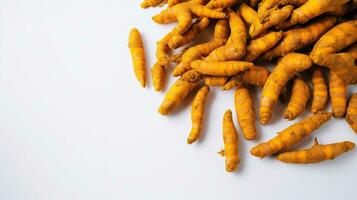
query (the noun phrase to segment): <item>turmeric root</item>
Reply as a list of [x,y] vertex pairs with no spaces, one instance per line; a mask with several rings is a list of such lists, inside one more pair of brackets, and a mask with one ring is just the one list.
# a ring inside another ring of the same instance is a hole
[[243,76],[242,77],[245,82],[259,87],[263,87],[265,84],[270,74],[270,72],[267,68],[263,67],[253,66],[254,67],[250,67],[247,71],[243,72]]
[[357,93],[354,93],[350,99],[347,110],[346,115],[346,120],[352,129],[357,133]]
[[281,132],[276,136],[268,141],[257,145],[250,150],[250,153],[255,156],[262,158],[279,152],[285,150],[298,143],[304,138],[309,136],[312,132],[317,129],[331,118],[332,114],[327,112],[319,112],[315,114],[306,118],[301,121],[290,126]]
[[229,34],[229,30],[228,23],[226,20],[219,20],[216,24],[214,32],[214,36],[212,41],[205,43],[200,44],[196,46],[189,48],[182,56],[181,62],[176,66],[173,72],[174,77],[175,76],[179,76],[183,74],[185,72],[191,69],[190,64],[193,61],[209,55],[213,50],[225,44]]
[[227,81],[228,81],[229,77],[230,76],[209,76],[205,75],[207,76],[203,76],[204,81],[206,85],[214,87],[223,86],[224,86]]
[[132,58],[133,65],[135,74],[137,79],[140,83],[142,87],[146,87],[146,63],[144,47],[140,33],[136,28],[133,28],[130,33],[129,40],[129,44],[128,44]]
[[230,37],[225,45],[216,49],[209,54],[205,59],[207,61],[225,61],[238,60],[245,56],[246,52],[246,45],[247,35],[245,25],[239,14],[231,10],[229,10],[229,23],[231,31],[231,33]]
[[324,145],[320,145],[318,142],[317,138],[315,138],[314,144],[311,148],[302,150],[280,153],[277,157],[278,160],[288,163],[307,164],[312,163],[316,163],[324,161],[333,159],[339,156],[344,153],[352,150],[355,146],[355,144],[351,142],[347,141],[336,143]]
[[170,59],[167,54],[168,53],[170,49],[167,43],[168,43],[168,41],[172,36],[175,33],[171,32],[167,34],[162,38],[162,39],[157,42],[156,52],[156,56],[157,62],[164,66],[166,66],[170,63]]
[[152,80],[155,91],[160,91],[164,88],[165,84],[166,75],[165,70],[165,66],[164,66],[157,62],[154,65],[151,69]]
[[242,76],[237,75],[235,76],[233,76],[223,85],[222,90],[229,90],[235,87],[238,87],[244,83],[242,78],[240,77]]
[[307,2],[309,0],[264,0],[259,4],[258,11],[258,16],[260,20],[261,23],[264,23],[269,20],[270,17],[280,10],[279,7],[283,7],[288,5],[292,5],[296,7],[300,6]]
[[165,115],[169,114],[169,112],[173,110],[187,95],[198,85],[201,78],[201,74],[195,71],[191,70],[191,71],[186,72],[183,76],[174,83],[166,94],[162,103],[158,111],[160,114]]
[[295,78],[293,83],[292,92],[290,99],[290,101],[284,113],[284,118],[288,120],[293,120],[300,114],[305,110],[308,101],[310,96],[310,89],[307,83],[305,83],[302,79],[298,78]]
[[250,43],[247,47],[247,53],[244,59],[243,60],[250,62],[252,62],[253,61],[263,53],[274,47],[282,38],[283,37],[283,33],[281,32],[271,32],[267,34],[266,35],[259,38],[251,41]]
[[185,47],[187,48],[184,48],[177,53],[171,56],[170,57],[170,62],[177,63],[177,64],[181,62],[182,58],[182,57],[184,54],[189,48],[190,47]]
[[338,118],[343,117],[346,111],[347,97],[347,86],[342,79],[339,78],[334,72],[330,71],[330,80],[329,78],[330,93],[332,108],[332,112],[334,116]]
[[228,8],[233,6],[238,3],[238,0],[212,0],[207,4],[206,5],[207,7],[211,9],[217,9]]
[[201,132],[203,120],[204,113],[204,109],[207,96],[210,90],[208,86],[203,86],[197,93],[193,101],[192,106],[191,117],[192,123],[192,127],[189,135],[187,141],[188,144],[192,144],[194,142],[199,138]]
[[198,34],[208,27],[209,23],[209,19],[207,18],[202,18],[202,19],[193,24],[192,26],[188,31],[181,35],[182,34],[174,34],[168,41],[168,46],[172,49],[176,49],[185,45],[194,40]]
[[173,6],[181,3],[186,1],[188,0],[167,0],[167,3],[169,7],[172,7]]
[[141,7],[143,8],[154,7],[159,6],[163,6],[166,2],[166,0],[145,0],[141,3]]
[[235,107],[239,125],[243,133],[244,138],[248,140],[252,140],[256,138],[257,133],[255,125],[255,111],[253,105],[253,101],[248,89],[246,87],[242,86],[236,89],[234,96]]
[[232,114],[231,110],[227,110],[224,115],[223,122],[223,133],[224,147],[224,151],[223,149],[218,153],[220,154],[226,158],[225,164],[227,172],[231,172],[235,171],[240,161],[240,159],[238,151],[239,140],[238,133],[234,125],[232,118]]
[[312,113],[315,113],[322,110],[326,105],[328,100],[328,93],[327,86],[323,73],[322,69],[319,67],[318,67],[313,70],[312,78],[313,92],[313,97],[311,109]]
[[201,73],[206,75],[221,76],[231,76],[235,75],[240,72],[247,70],[248,68],[253,66],[253,64],[249,62],[237,61],[233,61],[213,62],[207,61],[198,60],[191,62],[191,68]]
[[178,24],[173,31],[174,33],[182,34],[186,32],[190,28],[192,23],[192,19],[194,15],[198,17],[205,18],[203,17],[211,18],[215,18],[219,19],[226,18],[226,14],[223,12],[212,10],[203,5],[205,2],[205,0],[193,0],[186,2],[175,5],[164,10],[160,13],[152,18],[156,23],[162,24],[166,24],[178,21]]
[[245,3],[243,1],[239,7],[239,11],[242,17],[247,24],[250,25],[252,24],[254,20],[258,18],[257,12],[252,8]]
[[283,57],[276,67],[270,75],[267,80],[264,86],[261,100],[260,105],[260,120],[262,124],[267,124],[270,120],[272,116],[273,108],[277,101],[281,90],[287,82],[290,79],[297,73],[305,70],[311,67],[312,63],[311,59],[307,56],[303,54],[294,53],[290,53]]
[[315,42],[325,33],[336,23],[336,19],[333,17],[325,17],[311,24],[301,28],[292,29],[284,33],[284,37],[280,43],[275,47],[264,54],[265,59],[271,60],[277,57],[286,55],[288,53],[293,52],[300,49],[305,47]]

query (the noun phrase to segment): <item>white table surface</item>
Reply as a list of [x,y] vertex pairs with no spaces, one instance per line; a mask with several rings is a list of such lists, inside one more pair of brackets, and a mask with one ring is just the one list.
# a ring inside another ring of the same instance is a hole
[[[249,149],[258,142],[242,141],[240,151],[242,159],[237,173],[227,174],[224,168],[224,159],[215,153],[222,147],[221,124],[224,111],[229,108],[233,109],[233,91],[225,92],[213,88],[208,101],[203,140],[191,146],[186,145],[186,139],[190,126],[189,100],[172,115],[167,117],[160,116],[156,111],[164,94],[154,92],[151,83],[148,89],[142,89],[134,77],[127,45],[128,33],[131,27],[135,26],[141,30],[144,37],[150,65],[154,62],[155,42],[173,27],[161,26],[151,22],[151,16],[160,9],[139,9],[139,1],[109,0],[0,0],[0,200],[69,200],[180,199],[272,199],[276,200],[321,199],[352,199],[356,196],[357,164],[356,150],[332,161],[311,165],[291,165],[282,163],[272,158],[260,159],[250,156]],[[347,140],[357,142],[357,137],[343,119],[333,119],[312,135],[318,137],[321,143],[329,143]],[[292,123],[281,119],[282,106],[278,106],[273,124],[258,128],[261,136],[257,141],[264,141]],[[311,146],[313,137],[309,137],[301,147]]]

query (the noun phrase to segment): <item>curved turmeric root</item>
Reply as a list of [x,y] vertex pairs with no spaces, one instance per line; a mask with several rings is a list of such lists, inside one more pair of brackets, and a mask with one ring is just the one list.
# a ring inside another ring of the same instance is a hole
[[208,4],[206,4],[207,7],[211,9],[217,9],[228,8],[233,6],[238,3],[238,0],[210,0]]
[[290,126],[281,132],[276,136],[268,141],[257,145],[250,150],[250,153],[255,156],[262,158],[279,152],[285,150],[298,143],[304,138],[309,136],[312,132],[317,129],[323,124],[329,120],[332,116],[332,114],[327,112],[318,112],[318,113],[306,118],[301,121]]
[[354,93],[350,99],[347,110],[346,115],[346,120],[352,129],[357,133],[357,93]]
[[239,7],[239,11],[242,17],[247,24],[250,25],[254,22],[254,20],[258,18],[257,12],[252,8],[245,3],[244,4],[244,0]]
[[265,59],[271,60],[277,57],[286,55],[288,53],[293,52],[300,49],[305,47],[315,42],[336,23],[336,18],[332,17],[325,17],[305,27],[292,29],[284,33],[284,37],[280,43],[272,49],[264,54]]
[[128,44],[132,58],[133,65],[135,74],[137,79],[140,83],[142,87],[146,87],[146,63],[144,47],[140,33],[136,28],[133,28],[130,33],[129,40],[129,44]]
[[292,92],[289,103],[284,113],[284,118],[288,120],[293,120],[300,114],[305,110],[308,101],[310,96],[310,89],[307,83],[305,83],[302,79],[298,78],[295,78],[293,83]]
[[335,117],[339,118],[343,117],[346,111],[347,99],[347,86],[342,79],[339,78],[334,72],[330,71],[330,80],[329,78],[330,93],[332,108],[332,112],[334,116]]
[[198,85],[200,80],[201,80],[201,74],[195,71],[191,70],[191,71],[186,72],[182,77],[173,84],[166,94],[162,103],[158,111],[160,114],[165,115],[169,114],[186,96]]
[[180,34],[184,33],[191,27],[193,16],[204,18],[205,17],[210,18],[214,18],[219,19],[226,18],[226,14],[223,12],[212,10],[203,5],[205,2],[205,0],[193,0],[186,2],[175,5],[164,10],[152,18],[154,21],[160,24],[166,24],[178,21],[178,24],[173,31],[174,32]]
[[223,86],[224,86],[227,81],[228,81],[229,77],[230,76],[210,76],[207,75],[203,76],[203,77],[205,84],[206,85],[214,87]]
[[232,114],[231,110],[227,110],[224,115],[223,122],[223,133],[224,147],[224,151],[223,149],[218,153],[220,154],[226,158],[225,164],[227,172],[231,172],[235,171],[240,161],[239,153],[238,152],[238,148],[239,140],[238,133],[234,125],[232,118]]
[[194,23],[188,31],[181,35],[182,34],[174,34],[168,41],[168,46],[172,49],[176,49],[185,45],[194,40],[198,34],[208,27],[209,23],[209,19],[208,18],[204,18]]
[[141,8],[146,8],[150,7],[163,6],[166,2],[166,0],[145,0],[141,3],[140,7],[141,5]]
[[282,10],[278,8],[289,5],[292,5],[296,7],[300,6],[307,2],[309,0],[262,0],[258,7],[258,16],[260,20],[261,23],[264,23],[269,20],[270,17],[274,14],[280,10]]
[[355,148],[355,144],[351,142],[347,141],[336,143],[331,144],[323,145],[318,144],[317,138],[315,138],[314,144],[311,148],[302,150],[285,152],[284,153],[280,153],[277,157],[278,160],[288,163],[305,164],[322,162],[323,161],[330,160],[335,158],[346,152],[350,151]]
[[270,75],[264,86],[261,100],[260,105],[260,120],[262,124],[267,124],[270,120],[272,116],[273,108],[277,101],[281,90],[290,78],[291,79],[297,73],[305,70],[311,67],[312,63],[311,59],[307,56],[303,54],[294,53],[290,53],[283,57],[276,67]]
[[237,86],[244,83],[243,82],[243,81],[239,75],[235,75],[237,76],[233,76],[222,86],[222,90],[230,90]]
[[238,74],[238,73],[243,71],[248,70],[248,68],[253,66],[253,64],[249,62],[237,61],[233,61],[213,62],[207,61],[197,60],[192,62],[191,63],[191,68],[201,73],[206,75],[221,76],[232,76]]
[[155,91],[160,91],[164,88],[165,84],[166,76],[165,70],[165,66],[164,66],[157,62],[154,65],[151,69],[152,80]]
[[214,36],[212,41],[205,43],[200,44],[196,46],[189,48],[182,56],[181,62],[176,66],[173,72],[174,77],[175,76],[179,76],[183,74],[185,72],[191,69],[190,63],[193,61],[209,55],[213,50],[219,47],[224,45],[229,35],[229,31],[228,22],[225,20],[219,20],[216,24],[214,32]]
[[250,67],[247,71],[243,72],[242,78],[244,81],[245,82],[251,85],[262,87],[264,86],[270,74],[270,72],[267,68],[263,67],[253,66],[254,67]]
[[193,101],[192,106],[191,116],[192,124],[192,128],[187,140],[187,144],[191,144],[196,141],[199,137],[201,132],[203,120],[204,113],[204,109],[207,96],[210,90],[208,86],[203,86],[197,93]]
[[313,92],[313,97],[311,109],[312,113],[317,113],[317,112],[322,110],[326,105],[328,100],[328,93],[327,86],[323,73],[322,69],[319,67],[313,70],[312,78]]
[[271,32],[257,39],[251,41],[249,45],[247,47],[247,53],[244,59],[243,60],[251,62],[253,61],[263,53],[264,53],[275,46],[283,37],[283,33],[281,32]]
[[173,32],[169,32],[171,33],[166,34],[162,39],[157,42],[156,46],[156,51],[155,55],[158,63],[159,63],[162,65],[166,66],[170,63],[170,59],[168,55],[166,54],[168,53],[170,49],[167,43],[168,43],[169,39],[175,34]]
[[234,96],[235,107],[239,125],[243,133],[244,138],[248,140],[254,140],[257,134],[255,123],[255,111],[253,105],[253,101],[248,89],[246,87],[242,86],[236,89]]

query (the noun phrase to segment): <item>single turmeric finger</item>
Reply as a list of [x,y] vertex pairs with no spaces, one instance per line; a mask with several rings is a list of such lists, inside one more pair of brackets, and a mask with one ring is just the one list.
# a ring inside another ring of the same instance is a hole
[[191,62],[191,68],[201,73],[206,75],[223,76],[231,76],[235,75],[240,72],[247,70],[248,68],[253,66],[253,64],[249,62],[237,61],[233,61],[213,62],[207,61],[198,60]]
[[245,3],[243,1],[239,7],[239,11],[241,15],[245,22],[249,25],[251,25],[255,19],[257,19],[258,16],[256,11]]
[[284,113],[284,118],[288,120],[293,120],[300,114],[305,110],[308,101],[310,96],[310,89],[307,83],[305,83],[302,79],[298,78],[295,78],[293,82],[292,91],[292,92],[289,103]]
[[315,113],[322,110],[326,105],[328,100],[328,93],[327,86],[323,73],[322,69],[319,67],[318,67],[313,70],[312,78],[313,92],[313,97],[311,109],[312,113]]
[[248,140],[254,140],[257,134],[255,123],[255,111],[253,105],[253,101],[248,89],[246,87],[242,86],[236,89],[234,96],[235,107],[239,125],[243,133],[244,138]]
[[128,44],[130,51],[132,59],[135,74],[137,79],[143,87],[146,87],[146,63],[144,46],[142,40],[140,33],[136,28],[133,28],[130,33],[129,40],[129,44]]
[[357,93],[354,93],[350,99],[349,102],[346,114],[346,120],[352,129],[357,133]]
[[198,85],[201,78],[201,74],[193,70],[187,72],[179,79],[173,84],[166,94],[162,103],[158,111],[160,114],[165,115],[169,114],[178,104],[180,104],[183,99]]
[[292,151],[281,153],[277,156],[277,159],[284,162],[289,163],[303,164],[316,163],[324,161],[333,159],[339,156],[344,153],[352,150],[355,146],[355,144],[351,142],[347,141],[336,143],[331,144],[323,145],[318,144],[317,138],[315,138],[315,142],[313,146],[310,148],[296,151]]
[[330,71],[330,80],[329,78],[330,93],[332,108],[332,112],[334,116],[335,117],[339,118],[343,117],[346,111],[347,99],[347,86],[342,79],[339,78],[334,72]]
[[226,158],[225,164],[227,172],[231,172],[235,171],[240,161],[239,153],[238,150],[239,140],[238,133],[234,125],[232,118],[232,114],[231,110],[227,110],[224,115],[223,120],[223,131],[224,151],[223,149],[218,153],[220,154]]
[[281,132],[276,136],[266,142],[257,145],[250,150],[250,153],[255,156],[262,158],[279,152],[285,150],[298,143],[304,138],[309,136],[312,132],[317,129],[331,118],[333,114],[326,112],[319,112],[315,114],[306,118],[301,121],[290,126]]
[[238,0],[210,0],[206,6],[211,9],[217,9],[228,8],[233,6],[238,3]]
[[251,66],[247,71],[243,72],[242,77],[245,82],[255,86],[262,87],[264,86],[270,74],[270,72],[267,68],[263,67],[255,66]]
[[214,87],[223,86],[224,86],[227,81],[228,81],[229,77],[230,76],[212,76],[207,75],[203,76],[204,81],[206,85]]
[[203,122],[204,110],[206,99],[208,94],[210,90],[208,86],[203,86],[197,93],[193,101],[192,106],[191,114],[192,126],[191,131],[188,137],[187,142],[188,144],[192,144],[194,142],[199,138],[201,131]]
[[164,88],[165,84],[166,76],[165,70],[165,66],[164,66],[157,62],[154,65],[151,69],[152,80],[154,88],[156,91],[160,91]]

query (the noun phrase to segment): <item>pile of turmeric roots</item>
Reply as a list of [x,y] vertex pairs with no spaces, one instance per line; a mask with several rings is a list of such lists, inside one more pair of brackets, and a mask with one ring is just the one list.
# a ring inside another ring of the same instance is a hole
[[[259,116],[260,123],[264,125],[269,123],[272,117],[275,105],[279,99],[288,97],[288,104],[283,115],[286,120],[293,120],[305,111],[309,100],[312,98],[311,115],[282,131],[275,137],[250,149],[251,155],[263,158],[274,154],[278,160],[289,163],[314,163],[334,158],[354,148],[354,143],[348,141],[322,145],[315,139],[314,145],[309,149],[291,150],[292,146],[300,142],[333,117],[339,118],[344,117],[353,130],[357,133],[357,93],[353,94],[348,102],[347,91],[349,86],[357,83],[357,0],[209,0],[145,0],[141,3],[142,8],[165,6],[164,10],[152,18],[156,23],[163,24],[177,22],[177,26],[157,43],[156,62],[150,70],[155,91],[160,91],[164,88],[169,67],[174,67],[172,75],[179,78],[168,90],[158,112],[165,116],[181,103],[183,99],[199,87],[192,103],[192,128],[187,140],[188,144],[194,143],[201,135],[206,99],[210,91],[210,87],[220,87],[224,90],[235,89],[234,102],[239,125],[245,140],[254,140],[257,135],[255,110],[249,88],[254,86],[263,88],[260,101]],[[219,153],[226,158],[226,171],[231,172],[236,170],[240,160],[238,149],[239,139],[238,133],[232,120],[232,112],[228,108],[223,117],[223,133],[224,149]],[[144,47],[139,31],[134,28],[130,33],[129,44],[136,76],[144,88],[146,84],[146,64]],[[192,43],[208,26],[215,27],[210,41],[195,45]],[[271,72],[261,65],[273,62],[277,65]],[[331,99],[332,113],[323,111],[328,103]],[[312,83],[312,90],[307,82],[309,78]],[[329,78],[327,83],[325,76]]]

